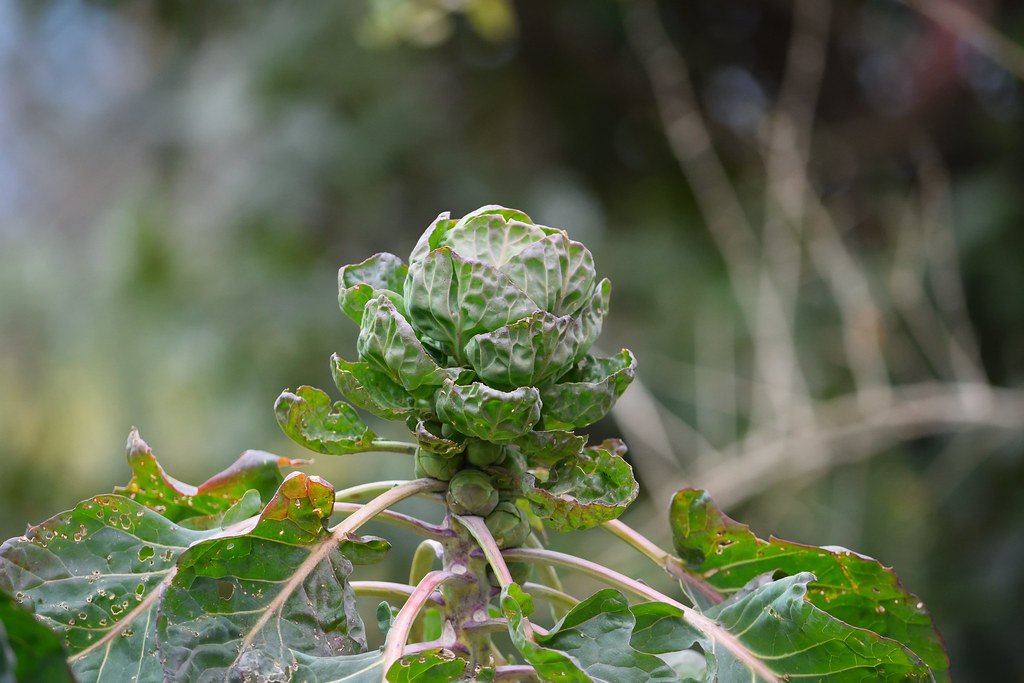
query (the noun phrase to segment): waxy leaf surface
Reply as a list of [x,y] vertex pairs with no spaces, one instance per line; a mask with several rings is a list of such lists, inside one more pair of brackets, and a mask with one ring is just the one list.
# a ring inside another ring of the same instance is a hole
[[334,353],[331,359],[331,368],[334,381],[345,398],[356,406],[387,420],[397,420],[402,419],[418,410],[432,410],[432,405],[416,398],[387,374],[374,369],[364,362],[347,362]]
[[450,247],[452,251],[463,257],[500,267],[527,246],[546,237],[546,233],[537,226],[515,219],[509,220],[496,212],[462,219],[441,237],[438,245]]
[[563,373],[570,367],[578,354],[580,341],[580,325],[570,316],[557,317],[545,311],[538,311],[529,317],[472,338],[467,342],[465,351],[467,360],[478,376],[492,387],[509,390],[522,386],[539,386]]
[[536,635],[532,643],[527,633],[525,618],[530,611],[530,603],[517,585],[511,584],[502,590],[500,601],[501,609],[508,622],[510,636],[522,655],[537,671],[542,681],[555,680],[570,683],[617,683],[676,682],[680,679],[660,658],[633,648],[630,642],[636,622],[623,596],[616,591],[607,589],[578,604],[546,635]]
[[511,444],[518,447],[531,465],[539,465],[550,466],[565,458],[580,454],[587,441],[587,437],[583,435],[578,435],[570,431],[559,430],[539,431],[534,430],[527,433],[511,442]]
[[464,677],[468,663],[464,660],[457,658],[451,650],[434,649],[399,659],[389,670],[386,679],[389,683],[451,683],[468,680]]
[[325,528],[333,507],[334,490],[320,478],[296,473],[286,479],[258,519],[242,533],[224,534],[193,545],[179,558],[177,574],[166,589],[161,604],[158,627],[160,647],[165,673],[173,680],[287,680],[298,666],[294,651],[321,658],[356,654],[365,650],[365,635],[348,579],[353,563],[344,555],[344,547]]
[[[871,631],[856,628],[833,617],[805,600],[807,584],[815,578],[811,573],[802,573],[760,585],[750,592],[742,592],[704,613],[734,635],[750,654],[778,675],[794,679],[841,681],[933,681],[927,666],[912,652],[896,641],[884,638]],[[714,650],[718,681],[757,681],[748,664],[723,647]]]
[[428,253],[421,262],[412,265],[405,286],[405,304],[409,320],[417,330],[440,343],[447,354],[461,365],[466,364],[463,349],[465,342],[475,335],[492,330],[530,315],[539,307],[504,274],[489,264],[462,258],[445,246]]
[[572,370],[560,379],[557,384],[540,388],[544,408],[542,414],[544,426],[549,429],[575,429],[589,425],[605,416],[636,376],[636,360],[629,350],[623,349],[618,355],[607,358],[599,358],[588,355]]
[[670,521],[675,549],[687,567],[701,574],[708,582],[725,595],[732,594],[758,575],[780,571],[790,575],[808,570],[818,577],[807,586],[808,599],[817,607],[843,621],[904,643],[927,663],[940,681],[946,677],[949,664],[942,642],[931,617],[921,600],[903,587],[894,572],[873,559],[839,548],[824,548],[799,544],[771,537],[767,542],[757,538],[746,525],[736,522],[724,514],[703,490],[685,489],[677,492],[670,509]]
[[586,304],[591,293],[596,276],[593,258],[590,252],[583,244],[570,240],[564,232],[558,231],[525,247],[501,266],[501,270],[541,308],[557,316],[573,315]]
[[8,540],[0,548],[0,589],[14,596],[22,605],[33,610],[42,623],[63,637],[76,678],[83,682],[121,683],[133,680],[164,680],[157,655],[156,622],[158,590],[171,578],[177,558],[191,544],[210,536],[215,532],[191,530],[178,525],[137,502],[119,495],[101,495],[82,502],[75,509],[58,515],[27,531],[25,536]]
[[158,512],[167,519],[191,528],[212,528],[217,526],[225,512],[243,498],[247,491],[254,490],[259,494],[258,499],[269,500],[283,479],[280,468],[305,464],[261,451],[246,451],[229,467],[197,487],[176,480],[165,472],[137,431],[133,430],[128,438],[127,458],[134,475],[125,487],[115,487],[114,492],[132,499]]
[[438,433],[440,425],[432,422],[433,429],[429,429],[423,420],[419,420],[413,430],[415,436],[420,447],[433,453],[443,456],[453,456],[466,449],[466,440],[463,436],[456,439],[450,439]]
[[338,272],[339,302],[342,311],[357,323],[361,323],[364,307],[369,300],[384,293],[400,305],[403,299],[402,289],[409,270],[398,256],[388,253],[379,253],[358,264],[343,266]]
[[584,449],[579,455],[566,457],[552,467],[545,482],[540,482],[530,473],[523,475],[523,492],[533,511],[555,530],[564,531],[589,528],[616,518],[637,496],[639,488],[632,474],[632,467],[621,457],[625,449],[621,441],[609,440],[601,445]]
[[437,396],[436,405],[438,416],[461,433],[496,442],[512,440],[530,431],[540,418],[541,405],[538,390],[532,387],[521,387],[509,392],[499,391],[477,381],[467,386],[457,385],[450,379],[445,382]]
[[321,453],[339,455],[366,451],[371,448],[375,435],[362,421],[351,406],[340,401],[333,404],[327,394],[321,390],[307,386],[301,386],[294,392],[284,391],[275,402],[275,414],[280,425],[286,434],[299,444]]
[[360,359],[366,362],[374,369],[387,375],[393,381],[411,392],[423,385],[440,385],[445,375],[442,370],[428,354],[416,336],[413,328],[388,297],[382,296],[370,300],[366,305],[357,342],[357,349]]
[[321,657],[309,655],[302,652],[292,652],[296,667],[292,680],[304,683],[380,683],[383,675],[384,659],[382,650],[378,649],[358,654],[332,657]]

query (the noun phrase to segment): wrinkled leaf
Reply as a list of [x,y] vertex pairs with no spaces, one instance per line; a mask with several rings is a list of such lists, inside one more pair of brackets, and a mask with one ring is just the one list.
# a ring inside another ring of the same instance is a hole
[[465,680],[463,675],[466,671],[467,662],[456,657],[453,651],[439,648],[422,652],[415,655],[401,658],[389,669],[386,680],[390,683],[448,683]]
[[446,375],[428,354],[416,336],[412,327],[387,296],[381,296],[370,300],[366,305],[357,342],[357,349],[360,359],[366,362],[374,369],[387,375],[393,381],[412,391],[423,385],[440,385]]
[[31,613],[21,608],[12,596],[0,590],[0,683],[28,683],[36,681],[50,683],[73,683],[74,679],[65,660],[66,655],[61,638],[34,618]]
[[593,258],[590,252],[583,244],[569,239],[566,233],[558,231],[526,246],[501,266],[501,270],[541,308],[557,316],[576,314],[588,301],[596,276]]
[[357,323],[361,323],[364,307],[369,300],[384,293],[400,305],[403,299],[403,288],[408,269],[401,259],[391,253],[379,253],[358,264],[344,266],[338,271],[339,303],[342,311]]
[[587,441],[587,437],[583,435],[578,435],[570,431],[554,430],[550,431],[530,431],[510,443],[517,446],[532,465],[552,465],[565,458],[580,454]]
[[521,436],[532,429],[539,419],[541,407],[539,392],[534,387],[521,387],[509,392],[502,392],[478,382],[465,386],[457,385],[450,379],[445,382],[437,396],[436,405],[438,416],[461,433],[494,442],[511,440]]
[[413,431],[419,446],[424,449],[441,456],[453,456],[465,450],[467,444],[465,438],[460,435],[454,435],[459,438],[450,439],[438,433],[441,424],[432,422],[431,426],[437,429],[429,429],[423,420],[419,420]]
[[340,455],[365,451],[371,448],[375,435],[362,421],[351,406],[339,401],[333,404],[325,392],[310,386],[301,386],[293,393],[285,390],[275,402],[275,414],[280,425],[286,434],[299,444],[320,453]]
[[410,322],[417,330],[440,343],[448,356],[456,359],[458,365],[465,365],[463,349],[465,342],[475,335],[492,330],[530,315],[537,309],[536,304],[505,275],[491,265],[462,258],[445,246],[431,252],[411,267],[405,286],[405,303]]
[[562,374],[569,368],[578,354],[580,339],[580,325],[570,316],[557,317],[545,311],[536,311],[529,317],[473,337],[466,344],[465,352],[468,362],[480,378],[493,387],[508,390],[523,386],[538,386]]
[[524,595],[517,585],[511,584],[502,590],[500,601],[502,611],[509,624],[509,633],[514,643],[528,663],[534,666],[542,680],[554,680],[574,683],[593,682],[608,683],[677,682],[679,677],[659,658],[633,648],[630,643],[635,621],[626,601],[617,591],[605,589],[577,605],[545,636],[537,635],[532,643],[526,634]]
[[[296,473],[287,478],[251,528],[240,534],[224,534],[193,545],[179,557],[178,571],[161,599],[158,630],[165,673],[173,680],[198,680],[200,675],[228,680],[285,680],[298,666],[294,651],[322,658],[356,654],[366,649],[363,625],[355,606],[355,597],[347,579],[353,567],[344,550],[324,527],[333,509],[334,489],[320,478]],[[351,536],[346,543],[358,542]]]
[[606,277],[596,285],[589,300],[574,317],[579,321],[581,329],[580,358],[593,344],[599,336],[610,305],[611,287],[610,282]]
[[545,427],[551,429],[577,429],[593,423],[605,416],[636,376],[636,359],[629,350],[623,349],[618,355],[607,358],[599,358],[588,355],[572,370],[559,380],[557,384],[540,388],[544,409],[542,414]]
[[[496,267],[500,267],[527,246],[546,237],[546,233],[539,228],[519,218],[508,218],[498,213],[489,212],[485,214],[465,217],[443,235],[439,242],[439,246],[447,246],[462,257],[491,264]],[[526,215],[516,212],[520,217]]]
[[616,518],[637,496],[639,488],[632,474],[632,468],[622,457],[623,446],[620,440],[607,440],[599,446],[587,448],[578,455],[561,459],[549,472],[546,481],[541,482],[531,473],[524,474],[522,488],[533,512],[555,530],[564,531],[588,528]]
[[261,451],[246,451],[229,467],[197,487],[179,481],[167,475],[137,431],[133,429],[128,438],[127,458],[134,475],[125,487],[115,487],[114,492],[132,499],[158,512],[169,520],[191,528],[211,528],[219,526],[220,517],[249,491],[255,489],[258,493],[258,499],[269,500],[283,479],[280,467],[292,467],[303,463]]
[[119,495],[103,495],[84,501],[71,511],[59,514],[0,546],[0,589],[14,596],[24,606],[32,610],[44,625],[62,636],[71,658],[70,662],[78,680],[117,683],[133,680],[163,680],[157,653],[155,622],[159,589],[171,574],[178,556],[191,544],[210,536],[214,532],[192,530],[179,526],[139,503]]
[[[815,580],[813,574],[805,572],[761,585],[749,593],[741,593],[705,612],[739,640],[746,649],[778,675],[793,678],[838,681],[931,681],[932,677],[927,667],[914,653],[897,642],[840,621],[805,600],[808,582]],[[724,681],[754,680],[749,666],[724,648],[716,648],[717,680]]]
[[331,358],[331,367],[334,381],[344,396],[356,406],[387,420],[395,420],[402,419],[418,410],[432,411],[432,405],[415,397],[386,374],[373,369],[365,362],[346,362],[335,353]]
[[817,579],[809,584],[806,594],[814,605],[843,621],[904,643],[929,665],[938,678],[944,676],[949,664],[942,642],[931,617],[918,597],[906,591],[893,571],[873,559],[839,548],[822,548],[771,538],[767,541],[757,538],[746,525],[736,522],[724,514],[703,490],[685,489],[676,494],[669,511],[675,550],[689,568],[700,573],[708,582],[724,594],[730,595],[758,575],[780,571],[792,575],[805,571],[813,572]]

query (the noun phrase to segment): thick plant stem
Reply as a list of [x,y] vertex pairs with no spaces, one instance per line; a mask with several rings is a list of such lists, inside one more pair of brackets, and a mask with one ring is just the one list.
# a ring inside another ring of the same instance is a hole
[[396,617],[386,639],[383,656],[383,671],[387,672],[390,668],[402,655],[411,627],[424,604],[428,601],[435,591],[444,584],[458,580],[465,580],[464,576],[441,570],[437,570],[427,574],[414,590]]
[[[386,523],[399,528],[403,528],[428,539],[439,539],[453,534],[450,530],[424,521],[417,518],[388,510],[384,510],[374,520]],[[335,502],[333,509],[333,514],[350,514],[360,509],[362,505],[357,503],[341,502]]]
[[635,530],[618,520],[614,520],[601,524],[603,528],[625,542],[638,551],[678,580],[697,591],[713,604],[717,604],[723,600],[724,596],[697,574],[686,569],[676,557],[665,551]]
[[350,487],[336,492],[335,497],[335,502],[347,502],[376,497],[396,487],[410,483],[411,480],[382,480],[384,481],[372,482]]

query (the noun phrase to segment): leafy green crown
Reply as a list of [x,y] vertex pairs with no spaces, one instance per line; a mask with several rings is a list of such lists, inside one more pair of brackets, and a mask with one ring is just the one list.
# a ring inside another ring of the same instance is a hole
[[[586,449],[586,438],[572,432],[604,417],[635,376],[636,360],[628,349],[606,358],[590,353],[608,310],[611,285],[607,279],[598,279],[591,251],[561,230],[536,224],[522,211],[490,205],[456,220],[443,213],[424,231],[406,263],[391,253],[381,253],[339,270],[339,305],[360,326],[355,363],[332,356],[332,372],[338,388],[352,404],[388,420],[404,420],[417,439],[416,474],[448,481],[463,469],[486,469],[504,501],[526,500],[534,512],[560,528],[583,528],[614,518],[635,498],[637,490],[622,442],[614,439]],[[303,445],[332,454],[367,450],[374,435],[351,427],[361,424],[349,405],[331,405],[325,393],[307,386],[281,395],[275,409],[285,431]],[[461,479],[450,488],[449,501],[480,515],[495,509],[489,491],[470,488],[484,505],[465,504]]]

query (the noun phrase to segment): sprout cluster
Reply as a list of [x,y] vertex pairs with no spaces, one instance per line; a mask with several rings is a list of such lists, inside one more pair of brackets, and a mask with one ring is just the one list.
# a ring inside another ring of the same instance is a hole
[[635,359],[627,349],[611,357],[596,357],[588,352],[599,334],[609,304],[610,282],[597,278],[592,255],[584,245],[569,238],[565,231],[535,224],[525,213],[497,206],[486,206],[455,221],[443,212],[422,235],[406,263],[393,254],[381,253],[339,270],[339,305],[360,326],[355,363],[332,357],[332,369],[337,386],[353,404],[386,419],[404,419],[417,439],[416,474],[451,481],[449,502],[453,510],[483,515],[508,547],[523,542],[526,518],[514,503],[517,491],[495,489],[501,471],[521,476],[583,452],[585,439],[571,432],[603,417],[635,376]]

